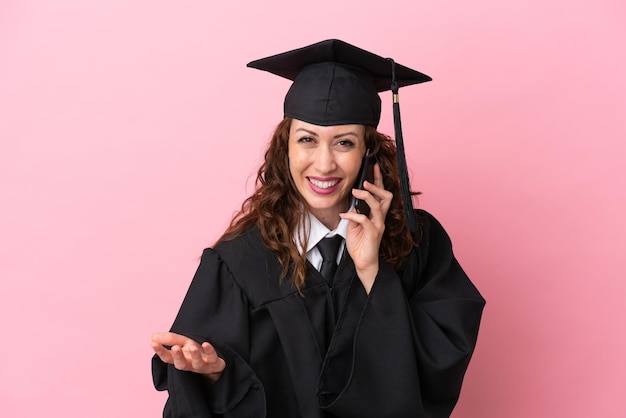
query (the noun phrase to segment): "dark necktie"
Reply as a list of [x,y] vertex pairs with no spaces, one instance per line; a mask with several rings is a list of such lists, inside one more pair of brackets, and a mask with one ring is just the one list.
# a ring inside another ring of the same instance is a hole
[[323,260],[320,270],[320,272],[331,287],[332,285],[333,279],[337,266],[336,261],[340,245],[342,241],[342,237],[338,235],[332,237],[323,239],[316,245],[322,256]]

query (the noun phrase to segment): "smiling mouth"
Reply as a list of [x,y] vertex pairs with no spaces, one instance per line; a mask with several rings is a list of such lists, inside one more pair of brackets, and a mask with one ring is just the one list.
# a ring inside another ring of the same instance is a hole
[[322,189],[328,189],[333,187],[337,185],[340,181],[339,179],[329,180],[323,181],[315,179],[308,177],[310,178],[307,178],[310,183],[316,187]]

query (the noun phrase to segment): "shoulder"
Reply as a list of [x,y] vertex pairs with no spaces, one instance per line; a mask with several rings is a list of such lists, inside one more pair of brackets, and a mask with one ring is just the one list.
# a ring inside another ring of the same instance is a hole
[[253,227],[233,239],[220,242],[213,247],[204,250],[215,254],[221,262],[225,264],[236,282],[255,304],[263,304],[270,300],[283,297],[295,291],[288,279],[280,280],[281,267],[275,254],[263,244],[258,227]]
[[271,257],[271,252],[263,245],[258,227],[252,227],[240,235],[232,239],[226,240],[222,240],[215,245],[211,250],[215,252],[227,263],[233,267],[235,267],[243,261],[252,262],[256,260],[265,260]]
[[425,250],[433,245],[449,247],[451,251],[451,242],[448,234],[440,222],[430,213],[421,209],[415,210],[418,222],[418,247],[426,247]]
[[423,234],[423,238],[414,252],[414,262],[413,271],[418,271],[417,287],[423,300],[431,300],[441,299],[441,297],[471,300],[484,304],[484,300],[463,269],[456,258],[450,237],[440,222],[431,214],[422,210],[418,214],[420,221],[420,227]]
[[434,267],[437,265],[449,265],[454,262],[454,256],[452,250],[452,245],[449,236],[439,221],[430,213],[418,208],[415,212],[418,223],[418,227],[415,236],[416,245],[413,250],[406,258],[402,266],[398,272],[402,280],[405,291],[409,294],[425,284],[432,271],[441,267]]

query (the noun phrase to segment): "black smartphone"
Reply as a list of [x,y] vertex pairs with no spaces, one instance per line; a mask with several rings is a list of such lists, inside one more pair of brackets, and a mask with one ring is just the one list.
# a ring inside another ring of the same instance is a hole
[[[357,181],[354,187],[358,189],[364,190],[363,185],[365,181],[372,183],[374,183],[374,166],[375,162],[373,158],[370,154],[370,149],[367,149],[361,165],[359,173],[357,177]],[[370,208],[365,201],[355,198],[355,208],[357,212],[364,215],[369,216],[370,212]]]

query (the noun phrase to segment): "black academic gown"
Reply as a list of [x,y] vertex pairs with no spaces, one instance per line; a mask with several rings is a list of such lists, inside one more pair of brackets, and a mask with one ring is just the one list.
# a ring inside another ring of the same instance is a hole
[[475,345],[484,301],[454,258],[449,238],[439,223],[427,212],[417,211],[423,238],[398,272],[381,260],[379,273],[368,296],[361,285],[350,257],[345,253],[339,266],[331,289],[319,273],[310,264],[303,296],[286,279],[279,283],[280,267],[274,254],[262,245],[259,230],[255,228],[238,238],[205,250],[199,267],[171,330],[214,345],[227,365],[222,377],[212,386],[207,385],[199,375],[178,370],[153,357],[153,375],[156,389],[170,391],[163,417],[281,418],[368,417],[382,418],[448,417],[457,401],[465,372]]

